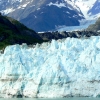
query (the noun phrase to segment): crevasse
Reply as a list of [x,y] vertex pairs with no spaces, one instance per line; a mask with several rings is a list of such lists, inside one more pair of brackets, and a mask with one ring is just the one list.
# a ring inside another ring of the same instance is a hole
[[44,43],[40,45],[38,44],[34,47],[29,47],[26,45],[14,45],[6,47],[3,54],[1,52],[0,57],[0,97],[42,97],[46,98],[57,97],[81,96],[95,97],[100,96],[100,38],[98,35],[97,37],[93,37],[86,39],[82,39],[68,38],[64,40],[60,40],[56,41],[54,40],[53,39],[51,43]]

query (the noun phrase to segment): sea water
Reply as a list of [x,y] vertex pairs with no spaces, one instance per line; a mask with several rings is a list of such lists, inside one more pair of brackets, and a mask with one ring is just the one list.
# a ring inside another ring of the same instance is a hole
[[74,98],[38,98],[40,99],[34,98],[13,98],[5,99],[1,98],[0,100],[100,100],[100,98],[89,98],[81,97],[77,98],[73,97]]

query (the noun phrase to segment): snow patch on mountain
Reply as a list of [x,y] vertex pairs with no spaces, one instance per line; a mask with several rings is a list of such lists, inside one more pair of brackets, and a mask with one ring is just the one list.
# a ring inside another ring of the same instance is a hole
[[13,3],[18,2],[22,2],[22,0],[8,0],[8,2],[12,2]]
[[71,0],[73,1],[76,6],[77,4],[77,8],[78,6],[87,20],[88,19],[91,17],[88,15],[88,12],[93,6],[96,1],[97,0]]
[[31,2],[28,2],[24,4],[19,6],[18,9],[22,9],[26,7],[27,7],[27,5]]
[[1,13],[5,15],[7,15],[7,14],[12,12],[16,10],[12,8],[9,8],[5,10],[1,10]]
[[20,45],[15,45],[6,47],[3,54],[1,52],[0,55],[0,97],[16,97],[20,96],[25,97],[54,97],[60,97],[83,96],[87,97],[87,96],[91,97],[95,97],[100,96],[100,38],[98,35],[97,37],[93,37],[86,39],[82,39],[68,38],[64,40],[60,40],[56,41],[54,40],[53,39],[51,43],[44,43],[41,45],[37,44],[37,45],[32,47],[28,47],[26,44]]
[[70,0],[65,0],[65,2],[66,2],[74,8],[72,9],[79,11],[80,13],[80,8],[78,8],[75,4],[75,3]]
[[66,7],[64,3],[57,3],[59,2],[54,3],[50,2],[50,3],[46,5],[51,6],[53,5],[54,6],[60,7],[58,8],[65,7]]
[[87,12],[91,15],[89,16],[92,16],[100,14],[100,1],[99,0],[96,0],[95,4],[94,2],[94,6]]

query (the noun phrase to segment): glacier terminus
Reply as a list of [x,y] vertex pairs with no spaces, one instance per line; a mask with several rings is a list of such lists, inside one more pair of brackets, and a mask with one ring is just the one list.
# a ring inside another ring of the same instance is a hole
[[64,97],[73,97],[71,96],[80,97],[99,97],[100,95],[100,37],[98,36],[92,36],[92,37],[85,39],[83,38],[79,39],[73,38],[69,38],[61,40],[52,40],[51,43],[49,42],[44,43],[40,45],[40,44],[35,45],[37,46],[32,46],[30,47],[25,44],[21,45],[15,44],[17,45],[7,46],[4,51],[0,53],[0,97],[41,97],[45,98]]

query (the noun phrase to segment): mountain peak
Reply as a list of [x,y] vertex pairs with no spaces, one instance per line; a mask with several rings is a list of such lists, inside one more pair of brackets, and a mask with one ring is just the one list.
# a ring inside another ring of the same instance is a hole
[[80,25],[80,20],[84,19],[84,18],[88,19],[92,19],[98,17],[100,13],[99,10],[99,6],[100,0],[66,0],[32,0],[10,0],[0,1],[0,10],[2,13],[14,18],[20,21],[24,24],[30,28],[35,30],[38,31],[45,31],[54,30],[56,27],[61,26],[76,26]]
[[[17,8],[11,7],[13,8],[8,9],[8,16],[12,17],[20,21],[24,24],[30,28],[35,30],[38,31],[47,31],[52,30],[59,26],[65,25],[68,26],[72,26],[79,25],[79,20],[83,19],[84,18],[83,15],[77,6],[75,6],[73,2],[69,0],[68,1],[64,0],[50,0],[46,1],[48,0],[44,0],[40,1],[42,0],[37,1],[37,0],[32,1],[30,0],[30,2],[28,1],[23,1],[23,0],[19,3],[18,4],[17,2],[18,6]],[[7,8],[6,11],[7,13]]]

